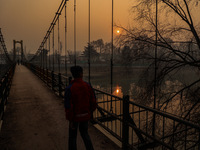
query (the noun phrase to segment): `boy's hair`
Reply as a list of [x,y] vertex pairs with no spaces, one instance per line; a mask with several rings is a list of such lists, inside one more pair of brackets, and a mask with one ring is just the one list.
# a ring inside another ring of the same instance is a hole
[[72,66],[70,69],[71,72],[73,77],[76,78],[80,78],[82,76],[83,72],[83,71],[82,67],[78,66]]

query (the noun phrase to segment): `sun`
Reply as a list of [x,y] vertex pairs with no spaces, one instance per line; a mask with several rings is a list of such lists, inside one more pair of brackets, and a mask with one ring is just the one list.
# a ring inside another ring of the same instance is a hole
[[120,32],[120,30],[117,30],[118,35]]

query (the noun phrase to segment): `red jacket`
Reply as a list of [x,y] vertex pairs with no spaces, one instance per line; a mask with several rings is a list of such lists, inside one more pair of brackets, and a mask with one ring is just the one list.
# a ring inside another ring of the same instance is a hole
[[95,109],[96,109],[97,105],[95,94],[91,86],[91,85],[86,82],[83,81],[82,78],[75,78],[77,79],[73,80],[71,84],[66,88],[65,93],[64,101],[65,105],[66,119],[70,121],[80,122],[83,121],[87,121],[91,119],[91,115]]

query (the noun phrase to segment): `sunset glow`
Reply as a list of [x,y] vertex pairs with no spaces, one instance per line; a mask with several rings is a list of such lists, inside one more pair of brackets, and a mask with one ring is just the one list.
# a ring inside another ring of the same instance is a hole
[[[9,1],[0,1],[0,26],[4,32],[4,36],[6,40],[8,52],[13,48],[13,39],[19,40],[23,40],[28,52],[34,54],[37,50],[46,32],[45,30],[48,28],[62,0],[55,0],[51,1],[47,0],[33,1],[22,0],[18,1],[13,0]],[[105,42],[109,42],[110,38],[110,33],[111,25],[110,27],[111,17],[111,1],[105,0],[96,0],[91,2],[91,41],[96,40],[102,38]],[[86,0],[77,1],[77,19],[77,50],[81,52],[84,50],[85,43],[87,43],[88,37],[88,1]],[[114,24],[119,24],[123,26],[127,26],[129,18],[128,19],[129,13],[128,9],[132,6],[132,1],[128,0],[122,0],[124,1],[117,0],[114,5]],[[73,25],[74,13],[74,1],[67,1],[67,31],[68,37],[73,37],[74,23]],[[60,22],[60,39],[63,44],[64,42],[64,10],[62,11]],[[68,49],[73,49],[74,46],[73,41],[74,38],[68,38],[67,40],[68,46],[67,44]],[[121,31],[114,31],[115,35],[121,34]],[[55,35],[57,35],[57,30],[55,30]],[[64,49],[62,53],[64,56]],[[32,7],[26,7],[30,5]],[[56,29],[58,24],[56,24]],[[58,47],[56,43],[54,44]]]

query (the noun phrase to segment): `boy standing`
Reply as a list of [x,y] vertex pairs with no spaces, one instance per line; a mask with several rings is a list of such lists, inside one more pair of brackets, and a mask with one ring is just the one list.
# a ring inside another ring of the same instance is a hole
[[87,83],[83,81],[83,71],[82,67],[78,66],[74,66],[70,68],[70,70],[74,79],[71,83],[66,89],[65,92],[64,103],[65,105],[66,119],[69,120],[69,150],[77,150],[77,146],[76,142],[77,136],[77,132],[78,126],[82,138],[84,142],[85,146],[87,150],[92,150],[94,149],[89,135],[88,132],[88,122],[91,118],[93,112],[96,108],[97,106],[95,94],[90,84]]

